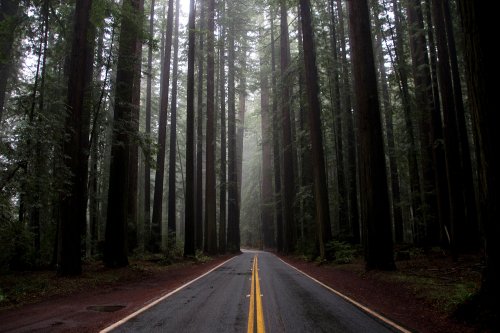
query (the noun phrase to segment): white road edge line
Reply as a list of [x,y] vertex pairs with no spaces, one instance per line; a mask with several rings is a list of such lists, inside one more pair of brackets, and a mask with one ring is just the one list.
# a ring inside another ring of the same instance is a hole
[[343,294],[318,280],[290,264],[280,258],[276,256],[279,260],[314,281],[335,294],[352,304],[361,309],[365,312],[378,319],[388,325],[404,333],[413,333],[387,318],[379,314],[365,306]]
[[190,281],[170,292],[164,295],[129,315],[115,323],[101,330],[99,333],[106,333],[120,326],[134,317],[149,309],[162,301],[176,293],[195,282],[200,279],[204,277],[220,267],[237,257],[238,256],[234,256],[229,259],[223,262],[205,273]]

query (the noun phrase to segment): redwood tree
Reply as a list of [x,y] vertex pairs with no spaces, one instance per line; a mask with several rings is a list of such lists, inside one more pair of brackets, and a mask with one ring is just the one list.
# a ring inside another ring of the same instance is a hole
[[366,269],[394,269],[392,233],[384,148],[374,59],[370,26],[370,16],[367,0],[352,0],[348,2],[351,49],[351,55],[353,63],[354,89],[357,104],[356,113],[356,118],[358,134],[358,148],[361,218],[363,229],[363,241],[365,248]]
[[312,151],[312,158],[314,185],[314,194],[316,206],[316,213],[317,229],[320,253],[321,259],[330,259],[333,253],[327,253],[326,248],[326,244],[332,240],[329,212],[328,190],[325,169],[321,120],[321,106],[319,98],[319,93],[318,72],[316,64],[316,56],[313,42],[314,38],[312,24],[310,4],[309,0],[300,0],[300,9],[303,37],[303,45],[308,106],[309,124],[309,133],[311,141]]
[[60,220],[58,253],[57,260],[59,273],[65,275],[81,274],[81,235],[86,219],[86,180],[88,156],[88,137],[81,133],[88,133],[88,129],[83,128],[82,114],[84,109],[84,96],[90,82],[86,81],[89,77],[86,73],[87,57],[91,57],[92,51],[88,46],[88,35],[90,24],[89,22],[92,0],[77,1],[74,15],[73,38],[71,53],[68,86],[68,114],[65,127],[70,139],[63,144],[64,164],[72,174],[69,183],[68,193],[62,194],[60,204]]
[[152,228],[150,245],[152,251],[159,251],[161,244],[161,224],[162,212],[163,192],[166,138],[166,129],[168,102],[168,96],[170,76],[171,51],[173,35],[173,0],[169,0],[168,5],[166,36],[166,40],[164,53],[165,57],[162,70],[162,77],[161,81],[162,91],[160,102],[158,133],[158,150],[156,164],[156,171],[154,193],[152,221]]
[[135,74],[136,62],[141,60],[137,58],[138,40],[141,26],[136,22],[140,7],[140,0],[124,0],[122,10],[122,17],[119,46],[115,92],[115,102],[109,183],[107,218],[105,235],[104,258],[105,265],[109,267],[119,267],[128,265],[126,234],[127,234],[127,203],[128,195],[131,118],[133,103],[133,85]]
[[214,22],[215,8],[215,0],[208,0],[207,23],[208,32],[207,37],[207,108],[206,143],[206,184],[205,188],[206,212],[206,224],[207,228],[206,232],[207,236],[206,241],[207,252],[211,254],[217,253],[216,211],[216,185],[215,162],[215,103],[214,99],[215,91],[214,69],[215,65],[214,48],[214,34],[215,26]]
[[195,0],[190,0],[190,9],[188,23],[188,62],[187,85],[187,98],[186,102],[187,106],[186,127],[186,182],[185,205],[185,229],[184,252],[184,256],[194,256],[196,252],[195,235],[195,195],[194,191],[195,165],[194,154],[195,150],[194,141],[194,74],[195,38]]
[[499,326],[498,317],[500,306],[498,300],[500,296],[500,243],[500,226],[499,222],[500,214],[500,165],[498,157],[500,153],[500,132],[497,127],[500,120],[495,98],[496,87],[490,83],[495,81],[497,77],[495,67],[497,62],[495,46],[491,41],[491,31],[495,22],[491,21],[492,6],[491,2],[459,0],[458,5],[461,17],[464,36],[467,83],[474,129],[477,135],[480,155],[478,159],[479,166],[481,214],[481,223],[484,233],[486,264],[483,272],[480,296],[485,303],[495,325]]

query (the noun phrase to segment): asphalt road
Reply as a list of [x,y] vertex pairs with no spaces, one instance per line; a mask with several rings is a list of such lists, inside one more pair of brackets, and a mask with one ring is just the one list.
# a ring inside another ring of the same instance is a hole
[[[168,297],[152,307],[122,323],[110,331],[115,332],[251,332],[250,326],[257,332],[368,332],[372,333],[385,332],[399,332],[395,328],[374,318],[324,287],[286,264],[272,254],[263,252],[244,252],[207,275]],[[252,274],[255,266],[258,266],[257,274]],[[258,259],[254,266],[254,259],[257,254]],[[250,309],[250,304],[256,308]],[[260,294],[256,293],[260,288]]]

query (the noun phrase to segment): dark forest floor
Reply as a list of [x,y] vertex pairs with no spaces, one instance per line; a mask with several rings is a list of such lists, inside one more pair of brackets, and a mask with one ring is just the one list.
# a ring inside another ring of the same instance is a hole
[[[113,270],[104,268],[100,262],[92,261],[84,263],[84,272],[81,277],[69,278],[59,277],[52,271],[19,272],[0,275],[0,332],[16,329],[30,330],[50,327],[50,331],[94,332],[122,318],[161,296],[202,274],[231,256],[222,256],[214,258],[204,257],[200,260],[165,262],[159,258],[133,259],[129,267]],[[464,323],[454,317],[455,309],[473,295],[480,283],[480,255],[462,256],[456,263],[440,251],[425,254],[411,248],[403,260],[397,261],[398,270],[393,272],[365,271],[362,258],[354,258],[345,264],[321,263],[290,256],[281,258],[327,285],[412,331],[421,332],[475,332],[480,330]]]

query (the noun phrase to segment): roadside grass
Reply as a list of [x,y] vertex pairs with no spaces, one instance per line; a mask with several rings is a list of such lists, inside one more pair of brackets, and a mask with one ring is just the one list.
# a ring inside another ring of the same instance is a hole
[[91,259],[83,262],[81,275],[74,277],[62,277],[57,275],[55,271],[49,270],[25,271],[21,272],[13,271],[0,273],[0,311],[40,301],[47,298],[68,295],[78,292],[107,287],[126,282],[140,281],[155,274],[170,270],[177,267],[194,265],[210,261],[212,258],[200,254],[197,258],[188,259],[172,258],[161,255],[140,254],[130,259],[130,263],[128,267],[113,269],[105,268],[101,261]]

